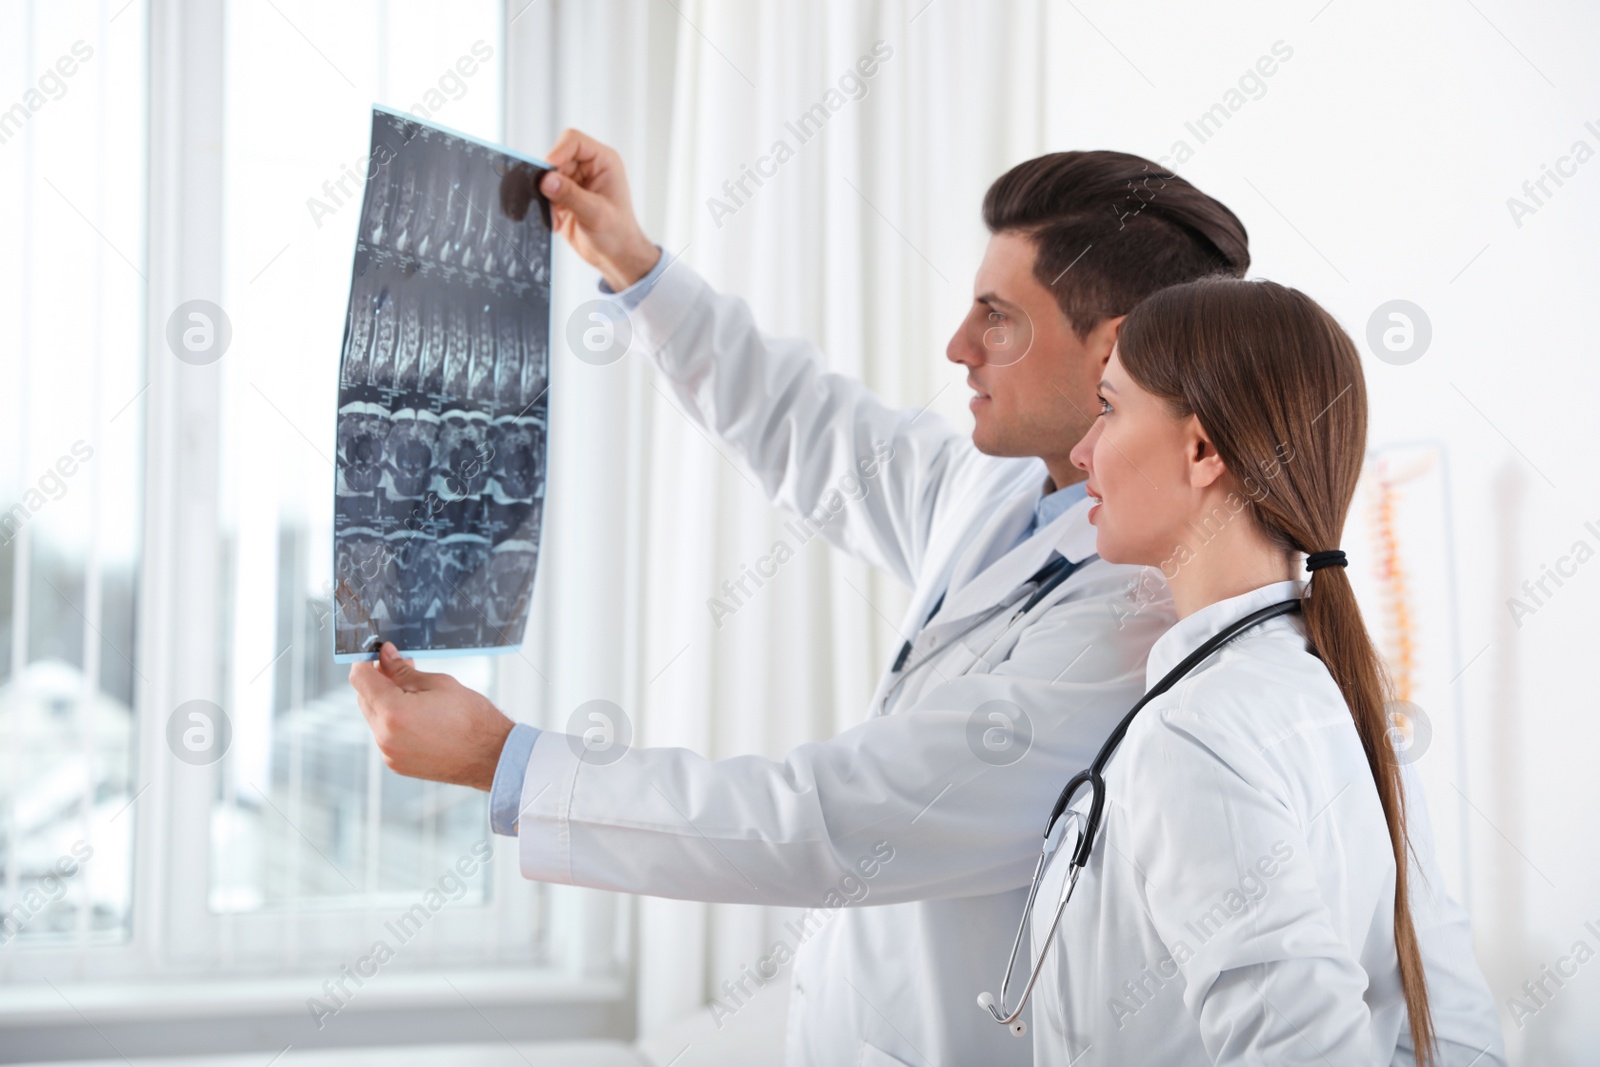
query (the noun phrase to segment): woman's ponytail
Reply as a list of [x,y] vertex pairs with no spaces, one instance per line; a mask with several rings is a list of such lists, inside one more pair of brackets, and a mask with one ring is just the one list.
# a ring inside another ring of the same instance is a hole
[[1406,828],[1404,791],[1390,736],[1384,682],[1379,659],[1362,619],[1349,578],[1341,564],[1319,568],[1311,577],[1309,593],[1301,603],[1308,641],[1337,683],[1352,716],[1378,790],[1394,853],[1396,871],[1394,933],[1402,987],[1406,998],[1413,1043],[1420,1067],[1430,1065],[1435,1043],[1421,954],[1408,903],[1409,840]]

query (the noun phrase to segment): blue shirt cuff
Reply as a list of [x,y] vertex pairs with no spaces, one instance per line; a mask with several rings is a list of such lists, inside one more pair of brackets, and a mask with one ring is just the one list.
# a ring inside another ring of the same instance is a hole
[[614,296],[622,305],[625,311],[631,312],[642,302],[669,264],[670,260],[658,244],[657,249],[662,252],[655,265],[647,274],[632,285],[619,292],[612,289],[602,277],[598,284],[599,290],[604,294]]
[[515,724],[507,737],[498,762],[490,793],[490,820],[492,833],[505,836],[516,836],[523,786],[531,751],[540,733],[539,729],[523,723]]

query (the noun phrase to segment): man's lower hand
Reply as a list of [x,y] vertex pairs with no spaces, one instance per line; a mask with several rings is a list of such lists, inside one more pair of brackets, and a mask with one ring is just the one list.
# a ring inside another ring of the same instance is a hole
[[484,696],[466,687],[447,674],[420,672],[412,660],[401,657],[393,644],[385,642],[378,661],[353,664],[349,679],[388,768],[405,776],[490,790],[501,751],[514,724]]

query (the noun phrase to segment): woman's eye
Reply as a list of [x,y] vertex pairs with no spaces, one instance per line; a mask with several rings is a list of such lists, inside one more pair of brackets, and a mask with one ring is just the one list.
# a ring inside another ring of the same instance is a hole
[[1097,396],[1100,406],[1100,415],[1106,415],[1110,414],[1112,410],[1107,400],[1102,396]]

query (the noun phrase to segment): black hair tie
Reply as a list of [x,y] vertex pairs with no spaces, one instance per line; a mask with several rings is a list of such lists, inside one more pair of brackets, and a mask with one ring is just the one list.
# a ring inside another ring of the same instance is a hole
[[1325,567],[1332,566],[1347,567],[1347,558],[1345,552],[1341,550],[1331,550],[1309,554],[1306,560],[1305,565],[1307,572],[1314,572]]

